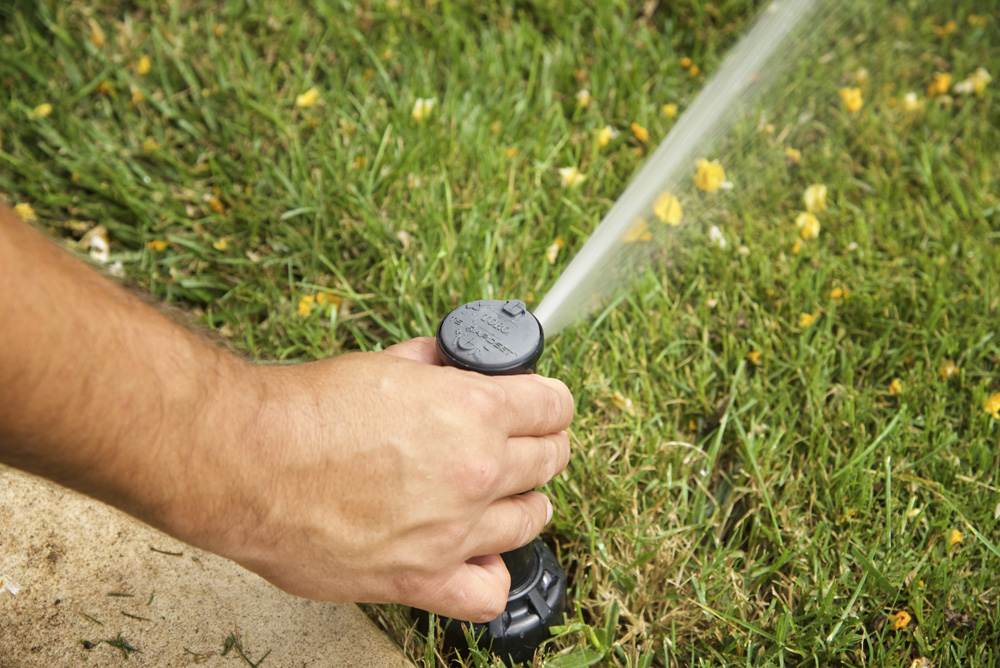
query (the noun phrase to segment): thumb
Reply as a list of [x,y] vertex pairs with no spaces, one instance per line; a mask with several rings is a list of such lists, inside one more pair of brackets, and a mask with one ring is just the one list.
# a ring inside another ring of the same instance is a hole
[[460,565],[433,594],[434,600],[421,603],[419,607],[430,612],[460,620],[478,623],[487,623],[500,616],[505,610],[510,587],[510,575],[499,554],[475,557]]

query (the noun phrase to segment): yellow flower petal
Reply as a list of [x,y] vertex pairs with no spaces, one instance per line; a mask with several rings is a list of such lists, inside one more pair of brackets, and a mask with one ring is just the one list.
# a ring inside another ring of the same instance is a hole
[[801,313],[799,317],[798,324],[799,327],[804,328],[811,326],[815,322],[816,318],[815,314],[807,313]]
[[168,246],[168,242],[164,240],[160,239],[155,239],[147,242],[147,248],[154,251],[159,252],[166,250]]
[[984,411],[989,414],[995,419],[1000,420],[1000,393],[996,393],[989,397],[984,404]]
[[677,105],[673,103],[669,103],[663,105],[661,109],[663,114],[668,117],[672,118],[677,115],[678,109]]
[[860,88],[852,87],[845,87],[840,89],[839,94],[843,101],[848,111],[853,113],[858,111],[863,105],[862,93]]
[[612,403],[621,411],[634,416],[634,410],[632,400],[623,396],[620,392],[616,391],[612,397]]
[[44,118],[49,116],[53,110],[53,106],[49,103],[43,103],[34,108],[30,115],[34,117]]
[[560,168],[559,170],[562,186],[570,188],[578,186],[584,182],[586,178],[574,165],[570,167]]
[[679,200],[669,192],[664,192],[656,200],[653,207],[654,213],[661,221],[675,227],[680,224],[683,213]]
[[156,139],[151,137],[147,137],[143,142],[142,149],[143,147],[144,152],[150,153],[156,151],[160,146]]
[[145,75],[149,73],[151,69],[151,61],[148,55],[143,55],[139,60],[136,65],[136,72],[140,75]]
[[890,616],[890,620],[892,620],[891,630],[897,631],[907,627],[911,620],[911,617],[907,611],[900,611]]
[[421,122],[428,117],[430,113],[436,105],[438,99],[434,98],[416,98],[413,109],[411,113],[412,118],[417,122]]
[[37,219],[37,216],[35,211],[31,205],[27,203],[19,203],[14,207],[14,211],[24,222],[31,222]]
[[946,380],[953,375],[958,374],[959,369],[952,360],[946,359],[942,361],[942,362],[938,370],[941,378]]
[[649,229],[648,223],[642,219],[636,219],[626,232],[623,239],[624,243],[628,243],[647,242],[652,240],[652,233]]
[[820,230],[820,225],[818,219],[813,213],[807,212],[803,212],[798,215],[795,222],[800,231],[800,235],[802,239],[818,238]]
[[556,262],[559,252],[564,246],[564,242],[561,237],[557,237],[546,249],[546,258],[549,264],[552,265]]
[[695,183],[698,188],[706,192],[712,192],[720,188],[726,180],[724,170],[717,160],[709,161],[703,158],[698,158],[695,163],[696,167]]
[[639,141],[644,143],[648,142],[650,136],[648,130],[642,126],[637,123],[631,123],[631,129],[634,135]]
[[895,378],[890,382],[889,387],[889,393],[895,395],[900,393],[903,391],[903,387],[902,382],[899,378]]
[[319,101],[320,95],[318,88],[314,87],[296,97],[295,106],[299,108],[306,108],[314,106]]
[[221,252],[222,251],[226,251],[228,247],[228,243],[226,238],[222,237],[213,243],[213,247],[217,250]]
[[949,538],[949,543],[953,546],[959,544],[963,542],[964,538],[961,532],[957,529],[953,529],[950,533]]
[[225,212],[225,208],[222,202],[216,197],[213,197],[209,199],[208,203],[210,207],[216,214],[221,214]]
[[761,351],[756,350],[752,350],[745,355],[746,359],[754,365],[758,367],[761,363],[762,354]]
[[689,69],[689,73],[690,77],[694,78],[695,77],[700,73],[700,69],[698,65],[692,64]]
[[599,147],[603,148],[620,134],[618,132],[612,125],[607,125],[597,131],[597,139]]
[[786,160],[789,165],[799,165],[801,162],[801,151],[790,147],[786,147],[785,152]]
[[576,102],[576,106],[579,108],[586,108],[591,103],[592,99],[589,90],[583,89],[577,92],[575,96]]
[[99,48],[103,47],[106,41],[105,35],[102,28],[93,18],[89,19],[90,35],[90,40],[95,46]]
[[304,295],[300,300],[298,304],[298,310],[300,315],[304,317],[310,315],[315,305],[315,297],[311,295]]
[[812,184],[806,188],[803,194],[803,199],[806,207],[806,211],[810,213],[814,213],[827,210],[826,202],[827,190],[826,185],[820,184]]
[[941,72],[935,74],[934,78],[928,86],[927,91],[928,97],[933,97],[947,94],[951,86],[951,82],[952,78],[950,74]]
[[685,69],[687,69],[691,67],[692,63],[691,59],[687,57],[684,57],[680,59],[680,65]]

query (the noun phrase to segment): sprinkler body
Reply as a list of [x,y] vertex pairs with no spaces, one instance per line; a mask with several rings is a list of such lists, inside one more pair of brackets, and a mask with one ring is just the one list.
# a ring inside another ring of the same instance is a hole
[[[539,537],[529,544],[501,555],[511,575],[511,587],[505,611],[497,618],[487,624],[475,624],[452,619],[442,619],[446,646],[459,649],[467,646],[463,626],[467,626],[472,637],[478,638],[478,647],[487,648],[508,664],[532,660],[535,651],[550,635],[550,627],[562,623],[567,589],[566,576],[552,552]],[[444,364],[489,375],[507,375],[531,372],[544,347],[544,336],[540,323],[519,300],[482,300],[458,306],[441,321],[437,334],[439,353]]]

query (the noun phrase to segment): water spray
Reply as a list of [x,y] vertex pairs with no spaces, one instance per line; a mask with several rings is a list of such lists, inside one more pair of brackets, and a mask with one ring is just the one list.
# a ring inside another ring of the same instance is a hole
[[810,44],[814,34],[822,29],[822,22],[804,20],[815,15],[825,0],[774,0],[762,13],[750,30],[730,52],[719,69],[616,201],[596,229],[534,311],[550,337],[601,306],[630,274],[623,274],[621,268],[634,263],[640,246],[630,242],[630,230],[657,217],[656,202],[664,193],[681,187],[681,179],[690,175],[696,158],[709,152],[720,139],[728,134],[740,116],[748,112],[775,80],[779,72],[795,63],[802,44]]
[[[530,661],[538,647],[549,637],[551,626],[561,623],[565,607],[567,586],[565,573],[551,551],[538,537],[531,543],[501,555],[512,579],[505,612],[487,624],[475,624],[452,619],[442,619],[446,647],[462,649],[466,643],[464,625],[482,648],[487,648],[507,663]],[[444,364],[489,375],[509,375],[531,372],[544,347],[544,335],[540,323],[520,300],[480,300],[459,306],[442,319],[437,332],[437,342],[441,360]]]

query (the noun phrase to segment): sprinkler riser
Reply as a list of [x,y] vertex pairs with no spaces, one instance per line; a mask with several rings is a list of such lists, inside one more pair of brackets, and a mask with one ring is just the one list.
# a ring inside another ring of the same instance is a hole
[[[464,622],[452,619],[442,619],[446,647],[460,650],[468,647],[463,625],[478,642],[479,647],[488,648],[508,664],[530,661],[535,651],[550,635],[551,627],[562,622],[565,607],[567,586],[565,574],[551,550],[537,537],[531,543],[501,555],[511,575],[511,586],[505,611],[496,619],[486,624]],[[531,373],[544,348],[544,335],[538,319],[518,300],[480,300],[459,306],[442,319],[437,332],[439,354],[443,364],[490,375],[505,375]]]

